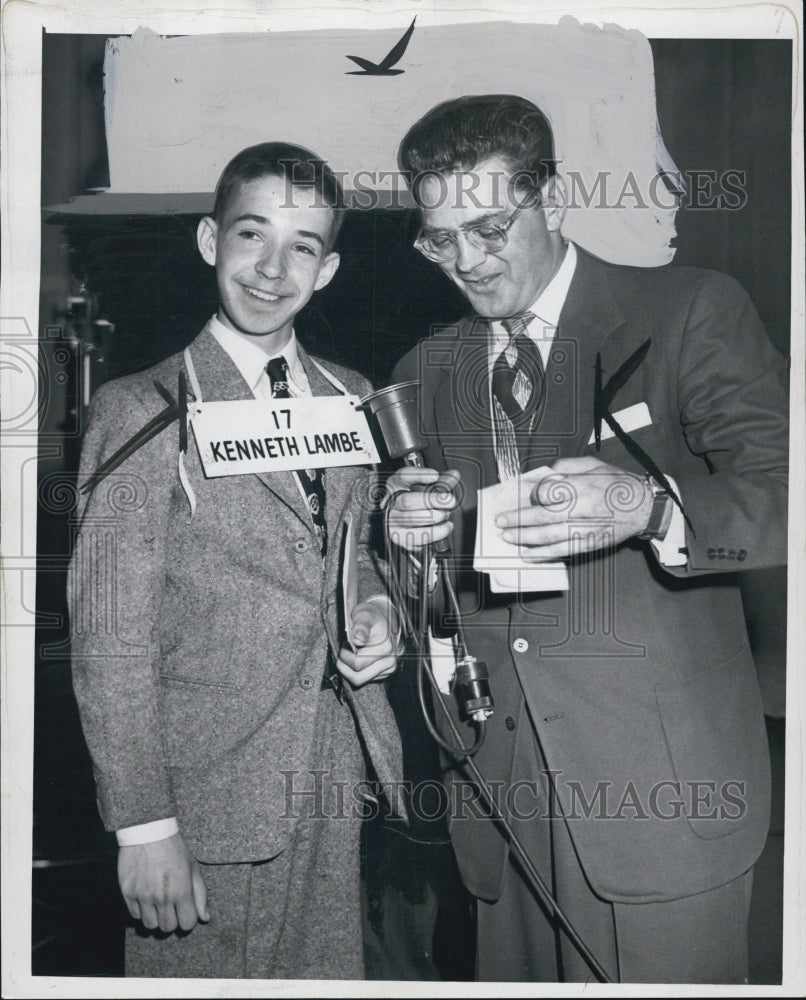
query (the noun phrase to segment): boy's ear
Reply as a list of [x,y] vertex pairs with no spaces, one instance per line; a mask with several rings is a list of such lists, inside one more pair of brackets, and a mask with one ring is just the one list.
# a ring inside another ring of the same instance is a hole
[[319,290],[327,285],[331,280],[335,274],[340,264],[340,255],[335,252],[331,252],[324,257],[320,266],[314,287],[314,290]]
[[197,245],[201,255],[205,262],[212,266],[216,265],[217,231],[217,224],[212,217],[206,216],[199,223],[197,230]]

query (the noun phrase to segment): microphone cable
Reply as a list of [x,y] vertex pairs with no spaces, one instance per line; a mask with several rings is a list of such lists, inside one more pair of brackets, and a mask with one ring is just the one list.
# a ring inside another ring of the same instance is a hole
[[[396,598],[395,603],[414,642],[417,655],[417,683],[418,697],[426,726],[432,737],[445,752],[459,760],[470,773],[491,816],[503,829],[507,840],[521,864],[528,881],[538,897],[549,909],[581,956],[602,983],[613,983],[612,979],[585,943],[543,880],[507,817],[498,806],[489,790],[486,780],[473,758],[483,743],[486,735],[486,723],[484,717],[473,721],[478,731],[473,746],[466,747],[436,680],[425,645],[428,631],[428,573],[431,557],[431,546],[423,547],[419,578],[419,614],[418,629],[414,629],[407,608],[408,598],[403,589],[392,552],[392,542],[389,526],[389,515],[393,499],[405,489],[386,496],[384,503],[384,524],[391,579]],[[466,650],[461,614],[445,551],[436,557],[457,621],[460,649]],[[428,678],[434,697],[451,732],[454,743],[450,743],[437,732],[426,703],[424,677]]]

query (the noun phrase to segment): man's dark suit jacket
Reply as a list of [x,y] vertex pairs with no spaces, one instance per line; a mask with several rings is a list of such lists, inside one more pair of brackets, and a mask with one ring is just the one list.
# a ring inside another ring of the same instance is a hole
[[[595,357],[600,351],[605,381],[649,337],[649,354],[612,401],[612,413],[644,401],[652,422],[631,434],[665,474],[674,477],[694,531],[687,531],[688,563],[683,568],[663,568],[646,542],[631,540],[613,550],[570,560],[568,592],[496,596],[472,567],[477,489],[498,481],[490,427],[487,322],[475,317],[437,332],[399,362],[393,378],[422,380],[422,419],[428,467],[459,469],[465,487],[453,534],[470,651],[488,664],[496,708],[477,762],[486,777],[507,783],[521,727],[533,727],[553,776],[555,793],[588,880],[597,894],[614,901],[658,901],[684,896],[725,883],[751,867],[765,842],[769,809],[769,763],[761,702],[734,571],[785,563],[787,551],[787,399],[785,362],[769,343],[747,294],[730,278],[715,272],[675,267],[643,269],[609,266],[581,251],[547,366],[545,409],[529,444],[529,469],[559,458],[597,454],[593,434]],[[473,894],[490,901],[499,895],[507,847],[489,821],[453,818],[452,835],[464,881]],[[600,460],[639,473],[641,467],[615,436],[601,442]]]
[[[207,863],[254,861],[276,856],[291,838],[300,799],[287,799],[288,789],[312,789],[309,769],[319,698],[336,698],[332,688],[321,689],[328,648],[339,652],[340,526],[351,516],[359,543],[359,600],[385,590],[368,543],[372,472],[362,467],[328,468],[326,513],[331,543],[325,570],[307,509],[292,472],[205,479],[191,430],[185,467],[197,505],[193,513],[178,472],[178,427],[176,423],[139,449],[85,498],[69,577],[74,686],[94,766],[101,816],[110,831],[175,815],[194,856]],[[81,483],[165,406],[152,381],[156,379],[175,395],[184,355],[177,354],[149,370],[105,385],[96,393],[82,451]],[[382,684],[346,692],[339,723],[366,746],[380,779],[397,779],[401,773],[399,738]],[[206,328],[189,347],[204,400],[239,400],[253,396],[233,362]],[[313,395],[332,395],[337,391],[300,348]],[[356,373],[328,362],[327,368],[352,392],[363,397],[370,385]]]

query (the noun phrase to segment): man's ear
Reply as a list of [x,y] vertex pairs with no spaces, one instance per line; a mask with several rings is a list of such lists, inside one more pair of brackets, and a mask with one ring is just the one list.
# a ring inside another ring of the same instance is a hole
[[216,263],[217,233],[217,224],[212,217],[207,216],[201,219],[197,228],[197,245],[200,253],[205,262],[214,267]]
[[324,257],[320,265],[319,270],[313,290],[319,290],[327,285],[331,280],[335,274],[340,264],[340,255],[335,252],[331,252]]
[[563,178],[556,174],[546,180],[542,188],[542,205],[544,212],[548,231],[560,231],[567,207],[567,190]]

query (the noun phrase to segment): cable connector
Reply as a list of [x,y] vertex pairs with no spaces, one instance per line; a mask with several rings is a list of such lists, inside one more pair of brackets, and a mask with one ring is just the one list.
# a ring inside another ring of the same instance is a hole
[[463,710],[473,721],[481,722],[492,716],[494,709],[494,702],[489,685],[489,674],[485,663],[470,654],[466,654],[458,660],[455,678],[455,685]]

